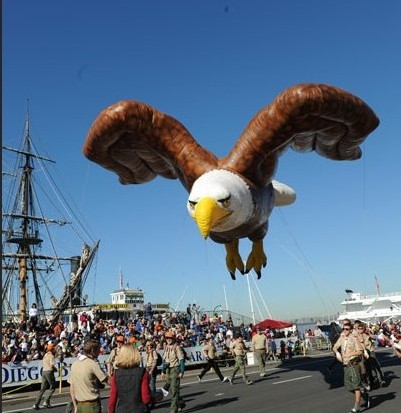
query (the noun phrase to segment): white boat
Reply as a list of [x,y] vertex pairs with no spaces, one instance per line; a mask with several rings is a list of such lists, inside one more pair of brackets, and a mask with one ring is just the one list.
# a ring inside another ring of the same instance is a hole
[[394,320],[401,319],[401,292],[396,292],[381,294],[379,290],[376,295],[370,295],[350,290],[346,290],[347,296],[341,303],[343,310],[338,319],[338,321],[342,321],[345,319],[349,319],[353,321],[357,320],[373,322],[388,320],[392,319]]

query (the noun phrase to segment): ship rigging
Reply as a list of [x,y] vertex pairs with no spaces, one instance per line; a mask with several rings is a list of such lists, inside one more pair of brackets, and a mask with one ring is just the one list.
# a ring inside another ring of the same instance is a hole
[[[2,320],[27,321],[30,307],[34,302],[39,310],[39,315],[57,319],[67,308],[86,304],[83,289],[98,249],[99,242],[89,235],[88,231],[78,218],[77,210],[70,207],[62,190],[58,187],[49,167],[55,164],[53,160],[38,153],[31,137],[29,110],[25,121],[22,139],[19,149],[3,146],[3,183],[2,274]],[[51,218],[47,216],[47,208],[59,218]],[[10,164],[13,171],[9,172]],[[15,160],[11,162],[12,154]]]

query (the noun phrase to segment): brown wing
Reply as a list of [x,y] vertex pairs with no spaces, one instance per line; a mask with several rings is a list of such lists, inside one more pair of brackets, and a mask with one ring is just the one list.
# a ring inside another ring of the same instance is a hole
[[219,167],[232,169],[246,177],[255,184],[259,186],[265,185],[273,178],[279,156],[290,146],[296,151],[305,152],[315,150],[319,155],[335,160],[352,160],[359,159],[361,155],[360,145],[364,140],[379,124],[379,120],[369,106],[357,97],[341,89],[323,84],[302,84],[287,89],[282,93],[268,106],[262,109],[249,123],[234,147],[227,157],[220,160]]
[[170,179],[180,179],[188,191],[196,178],[205,172],[217,166],[217,158],[211,153],[200,146],[182,124],[175,119],[146,104],[133,101],[121,101],[109,107],[102,111],[92,125],[83,146],[83,152],[89,159],[118,174],[121,184],[138,184],[147,182],[153,179],[158,175]]

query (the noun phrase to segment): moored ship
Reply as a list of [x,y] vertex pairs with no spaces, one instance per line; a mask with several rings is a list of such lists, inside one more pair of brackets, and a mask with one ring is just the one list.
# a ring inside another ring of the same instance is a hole
[[18,149],[3,146],[2,212],[2,321],[11,321],[28,322],[29,312],[35,303],[39,318],[56,319],[70,307],[82,305],[86,301],[83,289],[100,242],[93,239],[79,218],[78,211],[69,205],[65,191],[57,185],[55,177],[51,174],[49,166],[55,163],[51,158],[40,155],[31,136],[29,110],[24,127],[21,143]]
[[359,292],[355,292],[351,290],[346,290],[347,296],[341,303],[343,310],[338,319],[339,321],[343,321],[344,319],[357,320],[368,322],[378,322],[393,319],[401,319],[401,292],[394,292],[382,294],[378,288],[377,293],[370,295]]

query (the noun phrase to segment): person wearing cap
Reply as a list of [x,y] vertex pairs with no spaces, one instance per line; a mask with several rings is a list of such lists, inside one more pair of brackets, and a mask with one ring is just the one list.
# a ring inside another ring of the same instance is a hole
[[260,375],[260,377],[266,377],[265,369],[267,354],[267,338],[261,328],[257,327],[255,333],[252,338],[251,345],[253,353],[258,363]]
[[138,346],[138,341],[135,336],[131,336],[128,340],[128,344],[130,344],[136,347]]
[[90,339],[85,342],[83,350],[84,354],[79,356],[77,360],[72,363],[71,370],[68,380],[70,387],[70,393],[73,406],[73,411],[77,413],[101,413],[102,409],[100,395],[100,389],[104,388],[108,381],[108,377],[102,370],[97,360],[100,352],[100,345],[98,341],[94,339]]
[[160,357],[157,352],[154,342],[151,340],[147,340],[145,346],[146,370],[150,376],[149,384],[152,395],[156,394],[156,378],[158,374],[158,357]]
[[54,373],[56,369],[56,365],[55,352],[56,347],[54,343],[48,343],[46,347],[46,352],[44,356],[42,361],[43,365],[41,387],[39,392],[36,398],[35,403],[33,407],[34,410],[39,410],[39,406],[42,398],[45,394],[44,400],[43,407],[47,408],[51,408],[50,400],[56,388],[56,382]]
[[111,377],[113,374],[115,369],[117,368],[115,364],[116,358],[119,352],[122,345],[124,344],[125,340],[123,335],[117,335],[115,338],[116,347],[114,347],[110,353],[106,363],[108,375]]
[[364,349],[359,340],[352,334],[353,330],[352,324],[344,324],[342,333],[332,349],[338,361],[339,361],[343,364],[344,374],[344,385],[346,389],[354,394],[354,406],[350,411],[350,413],[357,413],[361,412],[361,402],[363,397],[365,403],[365,407],[369,409],[370,399],[362,384],[360,368],[360,363],[363,357]]
[[166,384],[171,391],[172,395],[170,409],[170,413],[176,413],[185,407],[185,402],[180,396],[180,380],[183,378],[185,369],[185,358],[183,350],[176,340],[174,333],[168,330],[165,334],[165,338],[167,343],[164,349],[161,379],[165,378]]
[[223,377],[217,362],[216,361],[217,350],[213,342],[213,338],[209,337],[206,342],[202,349],[202,353],[207,363],[204,367],[201,372],[197,377],[198,381],[201,382],[202,378],[209,370],[213,368],[213,369],[218,376],[221,382],[228,382],[228,377]]
[[373,374],[374,370],[376,377],[379,381],[379,385],[382,387],[386,386],[386,382],[380,365],[376,357],[375,352],[375,347],[374,343],[375,337],[374,335],[370,333],[369,329],[366,324],[361,321],[355,321],[355,325],[357,330],[357,336],[363,344],[365,348],[364,358],[363,362],[365,366],[369,387],[374,385],[375,380]]

